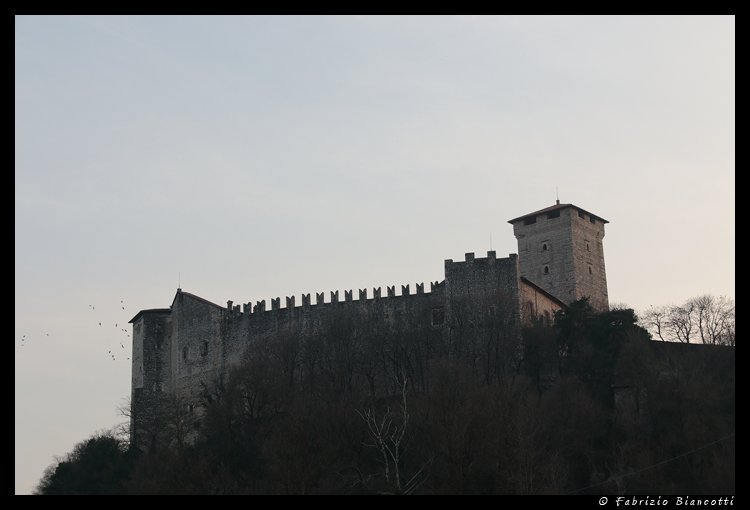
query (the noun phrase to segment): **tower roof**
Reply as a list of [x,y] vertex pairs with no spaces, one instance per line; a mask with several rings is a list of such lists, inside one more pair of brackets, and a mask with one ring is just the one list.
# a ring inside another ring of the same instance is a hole
[[205,304],[213,306],[220,309],[224,308],[218,305],[198,296],[185,292],[178,288],[170,308],[152,309],[142,310],[137,313],[128,323],[134,323],[144,315],[161,314],[167,314],[171,313],[174,302],[180,294],[187,296]]
[[225,309],[223,307],[193,294],[185,292],[178,288],[172,303],[173,306],[175,301],[180,294],[187,296],[205,304],[221,309]]
[[171,308],[161,309],[152,309],[142,310],[137,313],[128,323],[134,323],[138,321],[143,315],[160,314],[167,314],[171,313]]
[[609,223],[607,220],[584,209],[573,204],[560,204],[558,199],[556,204],[552,206],[530,213],[515,218],[508,221],[511,224],[515,222],[531,216],[535,216],[539,214],[547,213],[555,210],[559,210],[570,207],[582,211],[599,220],[603,223]]

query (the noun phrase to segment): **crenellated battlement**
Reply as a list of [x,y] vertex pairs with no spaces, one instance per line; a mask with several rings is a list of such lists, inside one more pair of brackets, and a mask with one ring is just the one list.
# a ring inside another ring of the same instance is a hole
[[454,262],[453,259],[446,259],[445,262],[446,271],[450,269],[453,270],[465,266],[472,266],[476,265],[477,267],[485,265],[489,266],[493,266],[496,264],[501,264],[513,261],[518,256],[515,254],[509,254],[508,259],[496,259],[496,251],[487,251],[487,258],[475,258],[475,254],[471,252],[465,254],[465,261]]
[[310,293],[301,295],[301,305],[296,305],[296,296],[286,296],[286,306],[282,309],[280,297],[272,298],[270,310],[266,308],[266,300],[257,301],[253,307],[252,301],[239,305],[233,305],[233,301],[227,301],[226,311],[229,317],[254,316],[268,313],[279,312],[283,310],[289,312],[295,309],[310,310],[320,307],[326,307],[339,304],[362,304],[389,299],[399,299],[441,292],[444,286],[444,282],[430,282],[430,292],[425,292],[423,283],[415,283],[416,293],[411,293],[409,284],[401,286],[401,294],[396,296],[396,286],[387,286],[387,294],[385,298],[381,297],[381,287],[373,288],[373,295],[369,299],[367,289],[359,289],[358,300],[354,299],[353,290],[344,290],[344,302],[339,301],[339,291],[330,291],[330,301],[325,302],[325,292],[316,293],[316,302],[312,305]]
[[[396,286],[386,286],[386,297],[381,297],[381,287],[373,287],[372,297],[368,297],[367,289],[358,289],[358,300],[354,299],[353,290],[344,290],[344,302],[340,301],[340,290],[330,291],[330,300],[325,302],[325,292],[315,293],[316,301],[312,303],[310,293],[301,295],[301,304],[297,306],[295,296],[286,296],[286,306],[282,308],[280,297],[272,298],[270,310],[266,308],[266,300],[257,301],[254,307],[251,301],[242,305],[233,306],[233,301],[227,301],[227,310],[229,317],[252,316],[269,313],[286,311],[288,313],[295,309],[300,309],[305,311],[312,310],[318,307],[327,307],[340,304],[361,304],[390,299],[399,299],[442,292],[445,286],[445,281],[430,282],[430,291],[426,293],[424,283],[415,283],[415,293],[411,292],[410,284],[401,285],[401,294],[396,296]],[[517,254],[510,254],[507,259],[497,259],[495,251],[487,251],[487,258],[476,258],[473,252],[466,253],[464,261],[445,260],[445,276],[463,272],[467,270],[480,271],[484,268],[492,268],[504,265],[515,265],[517,261]]]

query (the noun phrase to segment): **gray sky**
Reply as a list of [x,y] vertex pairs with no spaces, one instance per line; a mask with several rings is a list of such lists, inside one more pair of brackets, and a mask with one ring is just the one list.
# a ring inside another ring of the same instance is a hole
[[604,242],[610,300],[640,310],[706,293],[735,296],[735,17],[314,17],[265,18],[15,17],[15,492],[28,493],[51,462],[95,431],[116,425],[115,407],[130,393],[130,320],[140,309],[168,307],[178,287],[219,304],[244,302],[309,293],[355,289],[401,285],[443,280],[444,259],[462,260],[466,251],[484,257],[491,246],[501,258],[518,251],[508,220],[554,204],[556,186],[562,203],[573,203],[610,221]]

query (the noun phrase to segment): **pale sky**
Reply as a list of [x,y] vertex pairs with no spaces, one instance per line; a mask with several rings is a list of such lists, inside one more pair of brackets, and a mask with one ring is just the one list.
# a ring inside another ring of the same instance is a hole
[[78,442],[121,421],[114,409],[130,392],[130,320],[140,309],[169,307],[178,286],[217,304],[253,302],[306,293],[352,290],[403,285],[444,280],[444,259],[463,260],[467,251],[484,258],[491,245],[499,258],[518,251],[509,219],[553,205],[557,196],[608,220],[604,248],[610,300],[640,310],[706,293],[735,297],[735,17],[15,17],[15,492],[28,494],[56,455],[64,455]]

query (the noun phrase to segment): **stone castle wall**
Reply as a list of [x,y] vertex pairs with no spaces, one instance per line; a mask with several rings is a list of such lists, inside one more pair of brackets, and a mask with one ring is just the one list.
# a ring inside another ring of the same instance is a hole
[[253,342],[260,342],[286,332],[299,335],[309,335],[319,330],[336,314],[344,313],[362,322],[375,321],[386,325],[407,324],[433,328],[437,334],[449,334],[449,326],[460,314],[471,313],[458,319],[479,321],[484,314],[498,313],[498,297],[502,296],[512,321],[517,327],[519,342],[521,319],[518,262],[516,254],[504,259],[496,258],[495,252],[488,252],[487,258],[476,258],[469,252],[463,262],[445,261],[445,281],[430,283],[430,292],[424,292],[424,284],[416,284],[416,293],[412,293],[409,285],[401,286],[401,295],[396,295],[396,286],[386,288],[387,294],[383,297],[378,287],[369,298],[365,290],[359,290],[359,300],[353,299],[353,291],[345,291],[343,301],[339,300],[339,292],[330,292],[331,302],[324,302],[322,293],[316,295],[316,304],[311,303],[310,294],[303,295],[299,306],[294,297],[286,297],[286,308],[280,308],[281,298],[272,299],[270,311],[261,300],[251,309],[250,302],[241,307],[230,301],[223,307],[178,289],[170,309],[143,310],[132,321],[134,326],[132,398],[135,414],[145,421],[155,420],[159,410],[169,404],[168,399],[175,397],[192,411],[197,412],[205,387],[228,375],[232,367],[240,364],[247,349]]
[[507,324],[511,325],[521,346],[521,326],[551,325],[555,311],[584,296],[589,296],[596,309],[608,309],[608,302],[602,240],[606,221],[571,205],[555,206],[511,221],[519,246],[519,254],[500,259],[491,250],[484,259],[467,252],[464,261],[445,260],[445,281],[430,282],[430,292],[425,292],[424,284],[417,284],[413,294],[409,285],[401,285],[401,294],[397,296],[395,286],[386,287],[385,296],[377,287],[369,297],[366,289],[360,289],[355,300],[353,290],[345,291],[341,301],[339,291],[330,292],[330,301],[326,303],[324,293],[306,294],[297,302],[295,296],[285,298],[284,309],[280,298],[270,299],[270,310],[264,300],[235,306],[231,300],[224,307],[178,289],[170,309],[143,310],[133,318],[132,399],[131,434],[135,444],[146,445],[150,439],[139,431],[158,429],[159,417],[168,411],[170,401],[179,401],[190,413],[197,412],[207,386],[229,375],[230,370],[241,363],[248,348],[280,334],[313,335],[340,313],[366,326],[375,323],[385,327],[433,328],[435,334],[450,335],[452,327],[479,325],[488,317],[502,314]]

